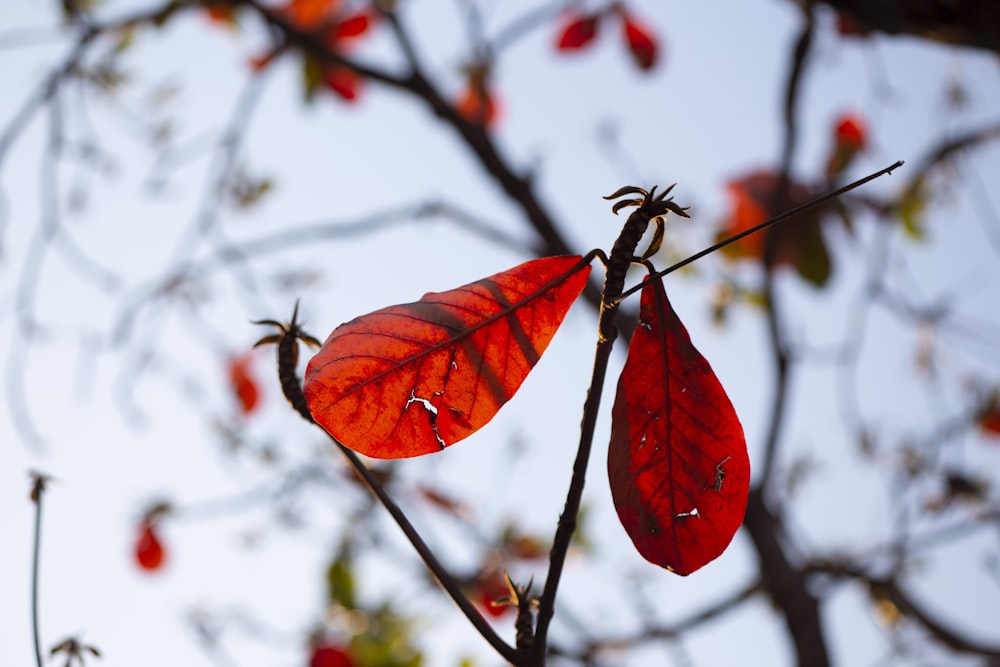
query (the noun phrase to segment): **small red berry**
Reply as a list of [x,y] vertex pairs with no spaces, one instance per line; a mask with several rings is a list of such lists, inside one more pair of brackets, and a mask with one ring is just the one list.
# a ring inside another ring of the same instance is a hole
[[139,528],[139,534],[136,542],[134,555],[136,563],[144,570],[151,572],[161,568],[165,560],[165,550],[155,530],[153,522],[143,521]]

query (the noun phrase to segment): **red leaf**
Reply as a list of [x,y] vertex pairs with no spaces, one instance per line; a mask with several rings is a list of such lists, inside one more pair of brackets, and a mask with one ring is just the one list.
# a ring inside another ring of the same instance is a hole
[[332,645],[323,645],[315,648],[310,659],[309,667],[354,667],[354,663],[348,654],[340,648]]
[[871,27],[857,20],[852,16],[842,13],[838,13],[837,22],[837,30],[840,35],[845,36],[867,37],[871,35],[873,31]]
[[228,366],[229,381],[231,389],[239,404],[242,413],[246,415],[254,411],[258,405],[260,392],[256,381],[252,373],[253,352],[248,352],[230,360]]
[[154,523],[145,519],[140,525],[134,555],[137,564],[143,569],[151,572],[161,568],[165,560],[165,550],[155,530]]
[[845,113],[838,118],[834,125],[834,144],[826,166],[827,177],[832,180],[845,171],[859,152],[863,151],[867,143],[867,130],[865,122],[861,117],[855,114]]
[[248,63],[252,71],[256,73],[261,72],[269,66],[280,53],[280,49],[272,49],[258,54],[251,57]]
[[346,101],[351,102],[356,101],[361,91],[362,79],[354,71],[345,67],[333,65],[325,68],[323,73],[324,81],[328,88],[334,92]]
[[736,413],[712,369],[690,341],[689,335],[670,305],[661,282],[656,279],[642,290],[639,324],[632,339],[615,400],[608,463],[611,490],[619,518],[640,554],[651,562],[687,576],[724,552],[742,521],[747,503],[750,471],[744,435]]
[[494,123],[497,117],[497,105],[492,94],[485,86],[478,86],[470,82],[456,103],[456,109],[461,116],[471,123],[478,124],[488,127]]
[[420,484],[416,486],[416,492],[425,500],[441,510],[459,518],[471,516],[472,512],[469,506],[460,500],[458,500],[435,488],[427,485]]
[[[729,257],[763,260],[765,255],[764,240],[769,237],[775,248],[769,259],[772,266],[789,265],[795,267],[799,274],[817,286],[823,286],[831,275],[830,260],[820,226],[825,209],[818,206],[789,224],[780,224],[744,238],[724,248],[722,252]],[[731,203],[730,217],[722,223],[718,238],[725,238],[748,229],[779,213],[804,203],[813,197],[813,190],[807,185],[795,180],[784,181],[780,174],[772,170],[760,169],[726,183]]]
[[482,428],[517,390],[546,347],[573,302],[583,289],[591,269],[577,255],[532,260],[509,270],[445,293],[428,293],[419,302],[389,307],[348,322],[334,330],[307,367],[304,393],[315,420],[349,449],[377,458],[405,458],[439,451]]
[[368,31],[374,21],[376,15],[369,12],[363,12],[361,13],[347,17],[337,22],[328,35],[328,40],[338,41],[360,37]]
[[466,67],[466,88],[456,102],[456,111],[471,123],[489,126],[495,121],[498,113],[498,106],[489,86],[490,72],[490,67],[488,63],[474,63]]
[[587,46],[596,37],[600,14],[593,14],[583,15],[571,14],[560,31],[557,41],[557,49],[562,51],[577,50]]
[[220,5],[216,6],[209,6],[205,8],[205,12],[210,21],[214,23],[223,25],[229,28],[233,28],[237,27],[235,6],[231,5]]
[[513,607],[507,604],[496,604],[497,601],[509,596],[510,592],[503,576],[499,570],[480,573],[474,584],[475,588],[473,599],[484,612],[491,617],[498,618],[507,614]]
[[657,57],[657,43],[650,29],[634,17],[623,10],[622,14],[624,33],[627,45],[638,66],[643,70],[649,70],[655,65]]
[[340,0],[291,0],[278,11],[286,17],[294,26],[301,29],[315,28],[322,23],[336,10]]
[[979,427],[983,434],[989,436],[996,437],[1000,436],[1000,393],[994,393],[990,397],[979,413],[977,419]]
[[855,114],[845,113],[840,116],[835,124],[835,135],[836,143],[854,151],[859,151],[864,149],[867,143],[867,131],[866,124],[863,118]]

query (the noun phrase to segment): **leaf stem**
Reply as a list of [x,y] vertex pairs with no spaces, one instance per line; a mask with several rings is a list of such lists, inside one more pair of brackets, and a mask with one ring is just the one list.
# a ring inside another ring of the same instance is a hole
[[782,213],[761,223],[712,245],[665,269],[649,276],[638,284],[626,290],[617,298],[616,303],[620,302],[627,297],[642,289],[647,282],[658,279],[690,264],[699,259],[747,236],[762,230],[770,226],[794,217],[808,210],[842,195],[883,175],[888,174],[903,165],[904,161],[896,161],[895,163],[831,192],[816,198]]

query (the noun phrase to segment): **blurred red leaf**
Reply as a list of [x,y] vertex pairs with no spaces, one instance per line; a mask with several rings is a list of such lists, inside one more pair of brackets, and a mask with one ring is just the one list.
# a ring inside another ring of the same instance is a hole
[[[327,46],[333,53],[343,53],[349,50],[354,40],[366,34],[375,20],[376,15],[371,9],[366,11],[337,20],[333,24],[327,34]],[[363,80],[355,71],[343,65],[325,64],[322,67],[322,78],[325,86],[345,101],[352,102],[357,100],[362,90]]]
[[578,50],[586,46],[593,41],[596,36],[601,14],[592,14],[582,15],[571,12],[567,17],[560,29],[556,44],[558,50],[565,51]]
[[469,516],[472,513],[470,508],[467,504],[448,495],[444,492],[440,490],[424,484],[418,484],[416,488],[417,493],[426,501],[447,513],[460,518]]
[[621,14],[626,45],[640,69],[645,70],[651,69],[656,64],[658,49],[656,39],[650,29],[632,15],[621,9]]
[[1000,436],[1000,392],[995,392],[990,397],[986,404],[979,413],[977,421],[981,431],[986,435],[996,437]]
[[214,23],[223,25],[229,28],[237,27],[235,7],[231,5],[217,5],[215,6],[206,6],[205,12],[210,21]]
[[137,565],[144,570],[152,572],[161,568],[165,560],[165,550],[162,543],[157,534],[154,522],[144,519],[140,524],[134,552],[134,557]]
[[337,646],[326,644],[315,648],[310,658],[309,667],[354,667],[354,662],[346,652]]
[[304,392],[312,415],[320,425],[347,447],[374,458],[403,458],[436,452],[468,436],[486,424],[514,394],[546,348],[568,310],[585,285],[591,268],[577,256],[541,258],[448,292],[426,294],[419,302],[383,308],[336,328],[307,366]]
[[615,398],[608,466],[612,495],[620,520],[642,557],[683,576],[692,573],[724,552],[744,518],[751,471],[744,436],[733,406],[707,361],[691,343],[688,333],[673,310],[660,281],[655,280],[642,289],[639,324],[632,339]]
[[370,10],[346,17],[336,22],[328,35],[328,40],[336,41],[340,41],[352,39],[362,36],[367,32],[376,19],[377,15]]
[[[773,244],[773,252],[769,258],[771,266],[788,265],[794,267],[801,276],[816,286],[824,286],[831,273],[830,259],[820,226],[823,208],[818,206],[788,222],[773,226],[759,233],[750,235],[722,249],[723,254],[735,259],[746,258],[763,261],[765,257],[765,241]],[[814,193],[809,186],[794,180],[785,181],[777,172],[770,170],[756,170],[741,178],[730,180],[726,185],[731,204],[730,215],[722,224],[717,236],[720,240],[749,229],[781,212],[810,201]]]
[[837,22],[837,30],[839,34],[843,36],[868,37],[873,31],[871,28],[852,17],[843,13],[838,13]]
[[475,590],[472,599],[487,614],[495,618],[500,618],[515,608],[510,605],[502,604],[494,604],[499,600],[509,596],[510,592],[502,574],[498,569],[480,574],[474,585]]
[[456,109],[461,116],[471,123],[483,125],[489,127],[494,123],[498,115],[498,106],[493,95],[487,87],[485,74],[477,75],[474,71],[470,76],[466,87],[456,102]]
[[855,114],[846,113],[839,116],[835,125],[835,132],[836,142],[854,150],[863,150],[867,142],[867,129],[865,121],[859,116]]
[[846,113],[838,117],[834,124],[834,144],[826,168],[828,178],[832,179],[843,172],[850,164],[858,153],[864,150],[867,144],[868,134],[865,120],[856,114]]
[[360,93],[362,86],[362,79],[352,70],[345,67],[333,65],[324,68],[323,73],[323,79],[326,86],[332,91],[346,101],[351,102],[356,101]]
[[251,351],[232,358],[228,361],[228,371],[230,386],[242,413],[246,415],[254,411],[258,406],[260,393],[257,382],[252,373],[252,365],[254,356]]
[[253,72],[260,72],[267,68],[281,52],[281,50],[273,48],[250,57],[248,64]]
[[279,10],[292,24],[301,29],[314,28],[325,22],[336,10],[341,0],[291,0]]

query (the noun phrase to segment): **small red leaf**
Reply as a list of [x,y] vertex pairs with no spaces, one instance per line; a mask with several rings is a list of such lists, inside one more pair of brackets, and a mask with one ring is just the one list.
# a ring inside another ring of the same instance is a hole
[[361,91],[362,79],[353,70],[340,66],[332,65],[324,69],[323,74],[323,78],[327,87],[339,96],[346,101],[351,102],[356,101]]
[[145,519],[140,525],[135,547],[134,557],[136,562],[142,569],[152,572],[161,568],[165,560],[165,550],[156,532],[154,523]]
[[359,37],[366,33],[373,23],[376,15],[368,12],[364,12],[347,17],[337,22],[328,35],[328,40],[337,41],[351,39]]
[[859,115],[846,113],[838,117],[834,124],[834,144],[826,168],[828,178],[833,178],[842,173],[851,163],[857,154],[866,148],[868,134],[865,121]]
[[296,27],[302,29],[312,29],[322,23],[336,10],[339,0],[291,0],[278,10]]
[[977,421],[982,434],[996,438],[1000,436],[1000,392],[993,392],[977,416]]
[[354,667],[354,663],[346,652],[339,647],[327,644],[316,647],[313,652],[310,658],[309,667]]
[[849,15],[842,13],[838,13],[837,20],[837,31],[842,36],[851,36],[863,38],[871,35],[873,31],[872,28]]
[[863,150],[867,143],[867,132],[865,120],[856,114],[845,113],[838,118],[835,124],[835,133],[836,143],[840,144],[855,151]]
[[690,342],[689,335],[670,305],[660,280],[655,280],[642,289],[639,324],[632,339],[615,398],[608,466],[611,490],[619,518],[640,554],[649,561],[683,575],[688,575],[722,554],[744,519],[751,471],[743,432],[734,408],[708,363]]
[[496,604],[499,600],[509,597],[510,593],[502,573],[498,570],[480,573],[474,584],[475,588],[473,599],[486,614],[495,618],[501,618],[514,608],[508,604]]
[[320,425],[347,447],[374,458],[405,458],[439,451],[481,429],[516,391],[547,346],[572,303],[582,291],[591,269],[577,255],[532,260],[509,270],[447,292],[426,294],[419,302],[389,307],[353,320],[335,329],[307,366],[304,392],[312,415]]
[[239,405],[241,412],[246,415],[254,411],[258,407],[260,393],[257,382],[252,373],[253,355],[251,351],[231,359],[228,364],[228,371],[231,390]]
[[270,49],[267,51],[259,53],[253,56],[249,59],[248,63],[252,72],[258,73],[261,72],[269,66],[280,53],[280,49]]
[[478,124],[488,127],[494,123],[497,117],[497,105],[493,96],[488,89],[482,86],[478,87],[470,83],[456,102],[456,109],[461,116],[471,123]]
[[633,16],[623,11],[622,16],[624,34],[628,48],[641,70],[650,70],[656,63],[658,50],[656,40],[651,30]]
[[581,49],[593,41],[597,34],[600,14],[590,14],[586,15],[570,14],[559,33],[557,41],[557,50],[568,51]]
[[228,28],[236,28],[237,26],[235,6],[231,5],[220,5],[216,6],[209,6],[205,8],[205,12],[210,21],[217,24],[223,25]]

